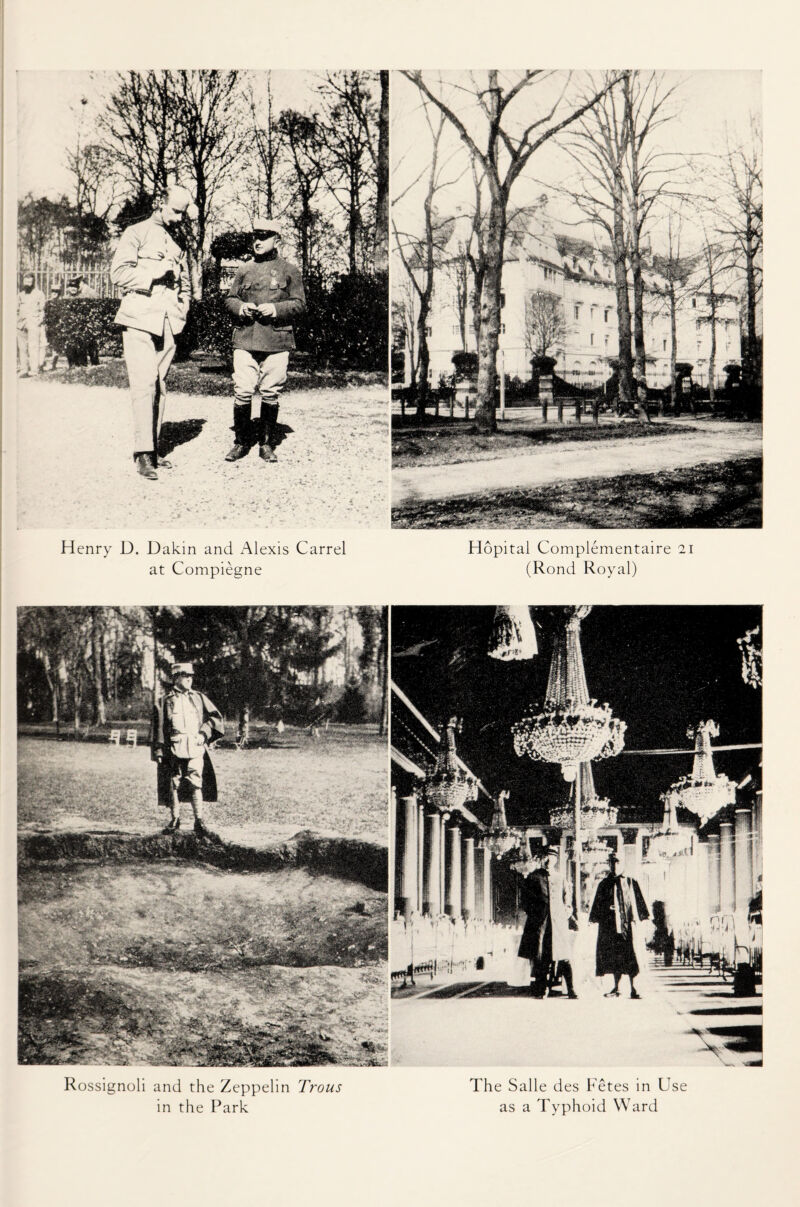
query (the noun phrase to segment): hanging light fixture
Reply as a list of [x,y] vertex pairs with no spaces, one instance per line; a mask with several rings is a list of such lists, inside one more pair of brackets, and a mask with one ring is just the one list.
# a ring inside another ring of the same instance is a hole
[[515,846],[507,861],[512,870],[517,874],[523,877],[527,876],[537,865],[532,855],[528,835],[523,831],[516,831]]
[[528,606],[496,606],[488,649],[488,656],[501,660],[507,661],[531,659],[538,653],[538,646],[534,627]]
[[502,790],[498,794],[494,804],[492,818],[484,839],[485,846],[498,858],[506,854],[515,844],[517,832],[508,825],[505,806],[510,794],[507,790]]
[[660,797],[664,806],[664,811],[661,829],[651,836],[644,862],[652,863],[665,862],[687,853],[691,846],[691,835],[686,831],[681,830],[677,821],[677,811],[678,795],[672,788]]
[[763,659],[760,635],[760,625],[746,632],[743,637],[736,639],[742,656],[742,678],[744,683],[756,689],[762,686],[762,677]]
[[612,806],[607,798],[599,798],[596,793],[591,763],[580,764],[579,772],[572,784],[569,802],[549,807],[550,825],[565,832],[574,831],[575,795],[578,794],[580,805],[580,829],[595,832],[600,828],[616,825],[618,814],[618,806]]
[[695,739],[695,749],[692,773],[677,780],[669,790],[677,795],[677,802],[697,815],[703,823],[721,808],[735,800],[736,785],[724,775],[715,772],[710,738],[719,736],[719,728],[716,722],[710,720],[700,723],[687,731],[687,736]]
[[613,717],[609,704],[600,704],[589,697],[580,642],[580,622],[592,610],[588,604],[566,608],[566,621],[563,633],[559,633],[553,653],[545,699],[542,705],[534,705],[512,728],[515,752],[520,756],[526,755],[535,761],[559,763],[564,780],[569,782],[575,780],[579,764],[618,755],[624,746],[625,723]]
[[455,717],[451,717],[442,727],[439,750],[435,764],[430,768],[424,783],[424,794],[429,804],[447,813],[459,809],[469,800],[475,800],[477,796],[477,781],[458,761],[455,743],[455,731],[460,728],[460,721]]

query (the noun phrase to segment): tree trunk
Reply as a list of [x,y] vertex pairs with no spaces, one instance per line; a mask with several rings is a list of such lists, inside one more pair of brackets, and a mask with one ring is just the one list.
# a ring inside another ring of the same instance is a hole
[[631,408],[633,402],[633,392],[631,344],[631,319],[627,270],[627,258],[624,234],[623,206],[621,196],[615,196],[614,201],[613,234],[612,248],[617,306],[618,340],[618,410]]
[[389,179],[389,72],[385,70],[379,71],[381,95],[379,117],[379,131],[377,161],[376,225],[374,251],[374,268],[376,273],[384,273],[388,270]]
[[101,647],[102,635],[98,608],[91,608],[91,655],[92,667],[94,724],[100,725],[105,724],[106,719],[105,704],[103,693]]
[[670,320],[670,396],[672,413],[676,416],[680,414],[680,403],[676,380],[677,348],[677,305],[674,281],[669,282]]
[[480,297],[480,320],[478,352],[477,405],[475,420],[478,432],[482,434],[493,434],[497,431],[496,414],[496,395],[497,356],[500,328],[501,293],[506,214],[505,201],[500,191],[493,189],[489,213],[485,247],[485,264]]

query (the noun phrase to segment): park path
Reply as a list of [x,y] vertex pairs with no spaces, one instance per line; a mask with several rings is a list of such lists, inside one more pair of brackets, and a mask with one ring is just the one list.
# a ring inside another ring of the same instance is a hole
[[392,501],[394,507],[486,493],[537,489],[559,482],[591,478],[602,478],[634,473],[641,474],[655,473],[707,463],[722,462],[761,455],[762,433],[760,424],[737,424],[709,421],[692,422],[681,418],[681,426],[693,426],[693,432],[668,434],[657,438],[619,439],[594,442],[566,443],[514,456],[445,465],[419,466],[392,470]]
[[44,376],[18,382],[18,526],[36,528],[244,528],[342,528],[385,527],[388,509],[388,412],[383,391],[378,387],[307,390],[288,389],[281,403],[280,424],[285,429],[276,464],[265,465],[254,450],[242,461],[232,464],[223,460],[232,443],[232,402],[224,397],[168,393],[164,435],[178,440],[169,458],[175,468],[162,471],[157,482],[146,481],[134,471],[131,453],[132,425],[127,389],[51,382]]
[[464,974],[436,986],[421,977],[414,988],[401,991],[392,1001],[392,1058],[393,1064],[520,1068],[557,1065],[578,1067],[653,1066],[739,1067],[760,1063],[761,997],[733,998],[731,984],[708,971],[677,966],[670,969],[655,967],[637,983],[643,999],[631,1002],[623,981],[620,999],[606,999],[602,994],[612,981],[586,977],[579,982],[577,1002],[558,996],[539,1001],[521,989],[513,990],[499,982],[469,980]]

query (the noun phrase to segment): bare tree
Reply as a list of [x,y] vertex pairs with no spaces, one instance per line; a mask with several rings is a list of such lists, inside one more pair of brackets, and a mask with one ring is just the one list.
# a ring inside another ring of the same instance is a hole
[[567,328],[561,299],[555,294],[548,291],[541,290],[532,292],[526,297],[525,308],[525,338],[526,346],[533,356],[547,356],[551,348],[557,350],[566,338]]
[[296,209],[295,221],[297,229],[302,275],[307,277],[310,265],[312,229],[315,217],[313,202],[323,180],[323,171],[320,161],[320,153],[322,142],[319,124],[315,116],[309,116],[294,110],[283,110],[278,120],[278,130],[285,139],[289,152],[291,167],[290,172],[291,186]]
[[[434,117],[426,104],[424,110],[431,140],[430,156],[423,202],[424,223],[421,235],[399,232],[394,222],[393,227],[396,248],[412,288],[416,294],[417,416],[424,417],[429,391],[429,375],[430,359],[428,332],[436,271],[453,230],[454,219],[440,216],[436,208],[436,198],[439,191],[449,183],[443,180],[442,173],[448,161],[442,159],[441,146],[445,117],[440,113]],[[401,198],[402,194],[395,198],[395,203]]]
[[[514,102],[523,97],[535,105],[535,88],[554,75],[542,70],[526,70],[512,79],[492,68],[483,79],[473,74],[468,85],[453,91],[454,100],[445,99],[445,87],[440,76],[434,83],[418,70],[402,72],[456,130],[478,172],[483,176],[488,196],[488,211],[480,232],[482,276],[478,301],[479,319],[476,427],[481,435],[496,432],[496,372],[500,327],[501,293],[505,243],[510,198],[515,184],[537,150],[592,109],[618,81],[619,75],[608,78],[593,96],[576,104],[567,101],[569,74],[554,99],[544,100],[532,116],[529,110],[518,124],[513,119]],[[478,115],[479,130],[470,130],[471,119],[465,111]],[[459,102],[465,90],[470,98],[463,108]]]
[[348,267],[351,276],[366,266],[366,257],[374,252],[375,240],[373,234],[377,196],[380,129],[380,114],[373,95],[374,73],[348,70],[328,74],[321,88],[323,107],[319,123],[320,136],[326,152],[321,164],[324,179],[331,195],[344,212],[348,239]]
[[376,180],[374,267],[375,273],[388,273],[389,250],[389,71],[383,70],[379,72],[380,84],[380,98]]
[[286,140],[278,125],[273,103],[271,74],[268,70],[265,74],[264,98],[258,97],[253,80],[250,80],[247,92],[247,105],[250,116],[250,129],[252,136],[252,153],[256,166],[255,193],[255,210],[267,216],[274,216],[276,208],[275,189],[281,155]]

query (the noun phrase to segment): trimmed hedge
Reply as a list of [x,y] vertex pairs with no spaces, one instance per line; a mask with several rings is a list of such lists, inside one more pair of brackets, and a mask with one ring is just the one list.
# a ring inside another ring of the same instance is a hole
[[[307,294],[307,313],[294,324],[297,346],[321,367],[384,372],[388,362],[388,280],[386,274],[374,276],[342,276],[330,288],[311,282]],[[48,342],[55,351],[68,357],[71,363],[84,363],[90,347],[108,356],[120,356],[122,352],[121,329],[113,323],[120,300],[65,298],[47,302],[45,310],[45,325]],[[177,358],[185,360],[194,350],[214,354],[229,363],[232,359],[232,319],[225,306],[224,295],[209,292],[201,301],[192,301],[186,327],[177,340]]]

